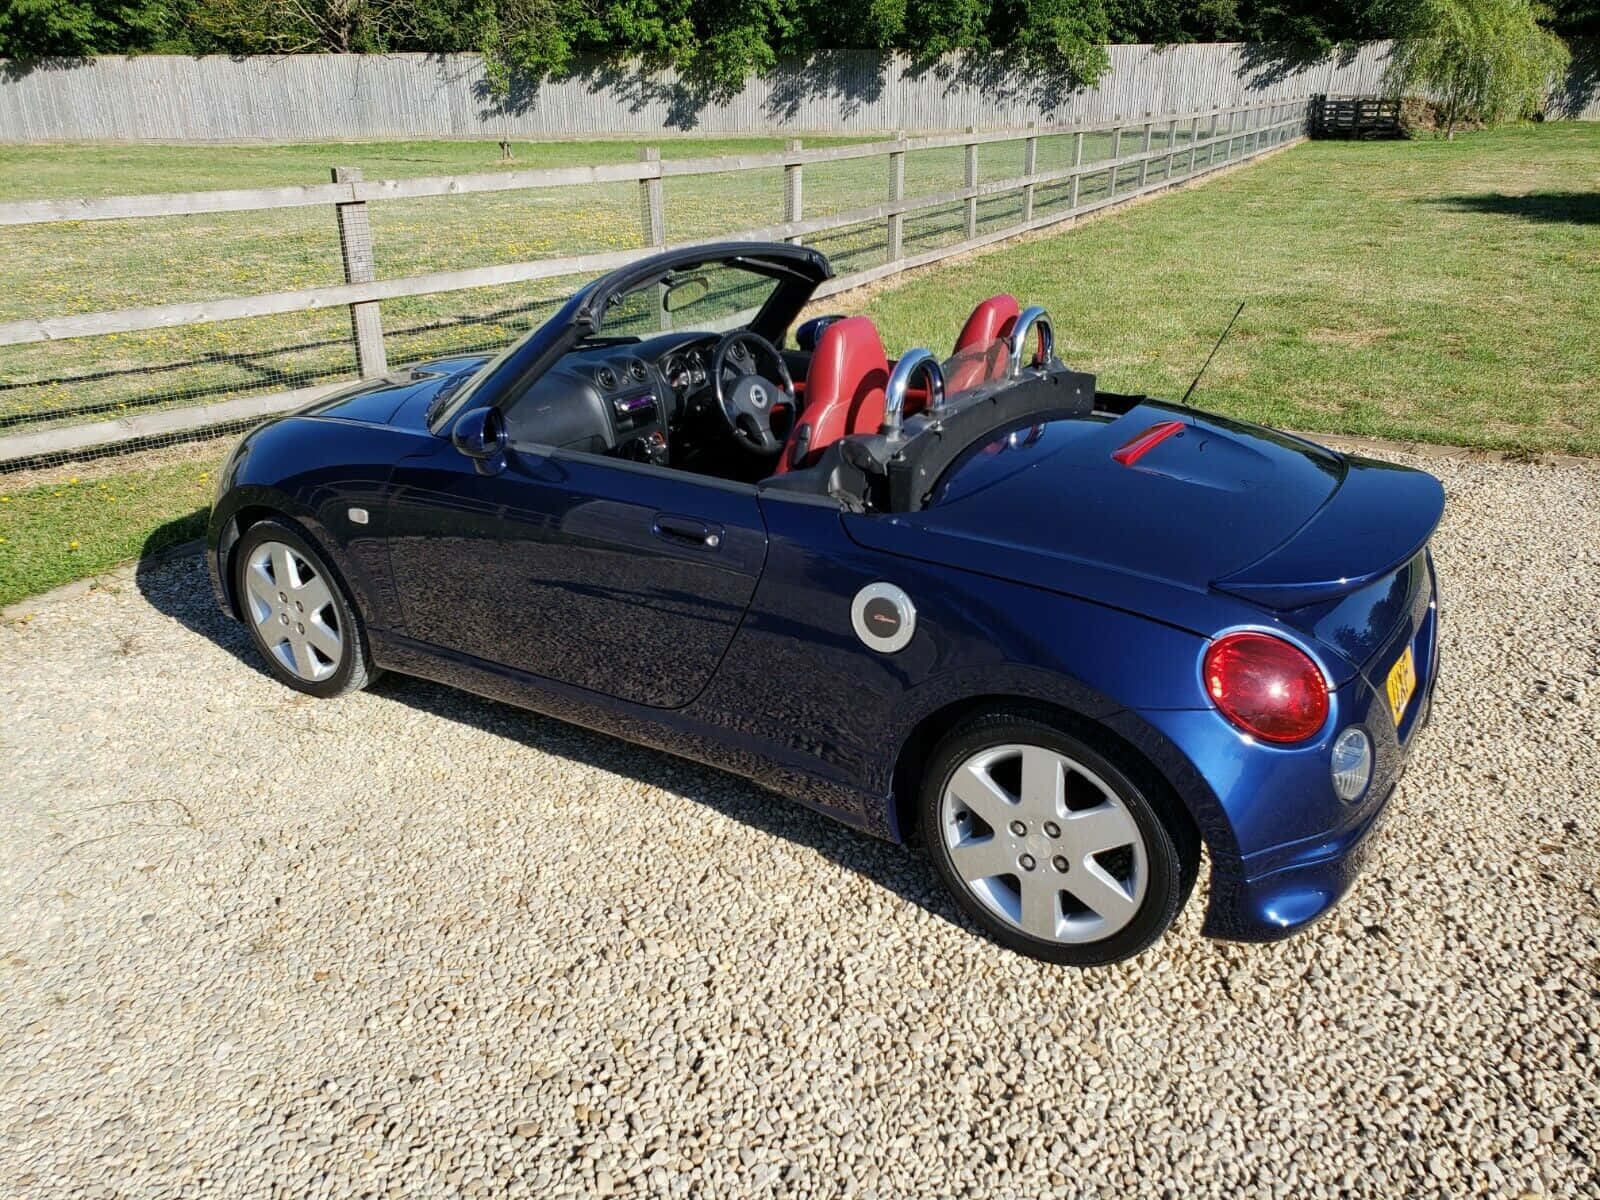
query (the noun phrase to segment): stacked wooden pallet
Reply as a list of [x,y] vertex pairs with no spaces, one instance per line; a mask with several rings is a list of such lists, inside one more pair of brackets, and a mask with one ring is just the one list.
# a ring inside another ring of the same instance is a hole
[[1354,138],[1397,137],[1400,133],[1400,104],[1398,100],[1369,96],[1319,96],[1313,100],[1312,136]]

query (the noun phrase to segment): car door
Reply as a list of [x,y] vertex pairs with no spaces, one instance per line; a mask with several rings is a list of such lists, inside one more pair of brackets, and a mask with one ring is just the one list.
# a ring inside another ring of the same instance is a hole
[[507,450],[505,469],[485,474],[443,438],[396,467],[386,521],[394,585],[409,637],[438,647],[636,703],[668,708],[684,706],[697,696],[714,673],[750,601],[763,567],[767,538],[754,487],[588,454]]

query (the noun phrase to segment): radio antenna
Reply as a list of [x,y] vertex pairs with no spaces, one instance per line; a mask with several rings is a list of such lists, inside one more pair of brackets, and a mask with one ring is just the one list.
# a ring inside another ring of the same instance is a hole
[[1179,402],[1179,406],[1187,406],[1187,403],[1214,357],[1227,337],[1245,306],[1245,301],[1241,301],[1233,316],[1219,337],[1211,352],[1197,373]]

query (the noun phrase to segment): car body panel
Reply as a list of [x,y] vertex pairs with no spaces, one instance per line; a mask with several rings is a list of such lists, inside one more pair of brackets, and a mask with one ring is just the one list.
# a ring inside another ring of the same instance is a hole
[[[976,447],[949,469],[921,518],[944,534],[982,547],[997,541],[1021,547],[1058,584],[1079,567],[1100,567],[1202,593],[1212,580],[1257,560],[1304,526],[1342,482],[1342,459],[1309,443],[1206,414],[1147,400],[1111,421],[1097,415],[1046,420],[1027,438]],[[1128,466],[1113,459],[1117,449],[1152,427],[1176,419],[1181,428]]]
[[[753,592],[765,558],[766,535],[754,489],[585,454],[536,455],[511,450],[505,471],[485,475],[443,439],[435,439],[398,464],[392,476],[388,528],[391,565],[406,632],[416,640],[548,678],[655,707],[682,707],[701,692],[724,655]],[[679,535],[691,527],[701,529],[714,546]]]

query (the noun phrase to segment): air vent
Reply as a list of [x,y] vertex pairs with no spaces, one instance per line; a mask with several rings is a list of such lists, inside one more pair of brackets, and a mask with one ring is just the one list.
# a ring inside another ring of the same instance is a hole
[[612,390],[617,386],[618,378],[614,370],[609,367],[601,367],[596,372],[596,380],[603,389]]
[[644,381],[647,376],[647,370],[645,365],[642,361],[635,359],[630,362],[629,367],[629,372],[633,379],[637,381]]

